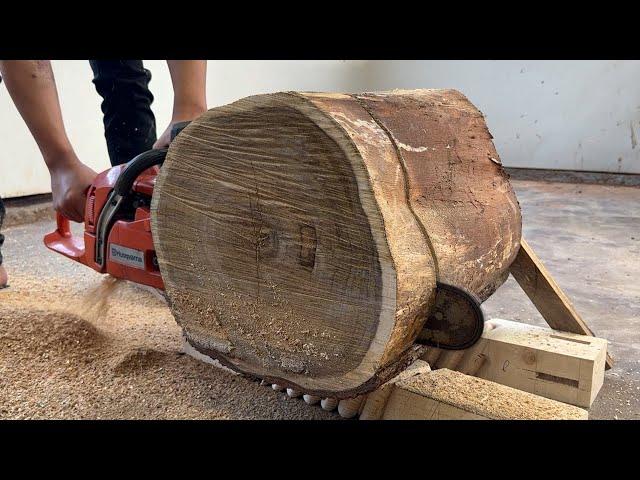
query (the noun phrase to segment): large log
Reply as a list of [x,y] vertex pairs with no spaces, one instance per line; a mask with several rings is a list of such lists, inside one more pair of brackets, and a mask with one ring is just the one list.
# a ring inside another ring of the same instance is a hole
[[174,315],[192,346],[235,370],[316,396],[345,398],[369,391],[391,378],[418,354],[413,344],[433,303],[436,280],[461,286],[484,299],[503,282],[520,243],[521,213],[481,114],[461,93],[451,90],[418,90],[355,95],[304,93],[281,93],[251,97],[211,110],[185,128],[172,144],[156,185],[152,207],[152,227],[159,263]]

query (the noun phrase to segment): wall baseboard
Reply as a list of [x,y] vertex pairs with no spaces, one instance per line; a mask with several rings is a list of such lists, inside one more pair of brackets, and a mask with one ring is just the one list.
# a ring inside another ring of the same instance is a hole
[[600,172],[593,172],[562,170],[520,168],[506,167],[506,169],[512,179],[519,180],[529,180],[568,183],[598,184],[624,186],[640,187],[640,174],[631,174]]
[[54,211],[52,205],[52,197],[50,193],[48,194],[41,194],[22,197],[3,199],[6,210],[6,216],[3,223],[3,228],[7,228],[30,223],[44,219],[54,219]]

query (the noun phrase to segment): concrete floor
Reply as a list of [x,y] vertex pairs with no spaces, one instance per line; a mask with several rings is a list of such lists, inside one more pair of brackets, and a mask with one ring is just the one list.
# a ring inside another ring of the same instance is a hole
[[[578,311],[598,336],[608,339],[615,364],[614,368],[607,372],[604,385],[590,412],[591,419],[640,419],[640,281],[640,188],[602,185],[591,185],[514,180],[513,184],[522,208],[524,236],[571,299]],[[38,222],[7,229],[4,252],[9,273],[14,268],[26,269],[29,273],[40,276],[45,283],[61,275],[83,281],[87,268],[48,252],[42,244],[42,238],[54,225],[49,221]],[[545,325],[544,321],[513,279],[509,279],[484,305],[487,316],[509,319],[537,325]]]

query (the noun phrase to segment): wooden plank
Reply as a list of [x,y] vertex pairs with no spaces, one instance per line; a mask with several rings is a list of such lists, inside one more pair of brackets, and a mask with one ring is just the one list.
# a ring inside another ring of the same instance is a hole
[[603,339],[553,330],[500,319],[492,319],[486,323],[486,327],[481,338],[473,347],[456,353],[444,352],[439,356],[429,350],[422,358],[437,358],[432,365],[433,369],[447,368],[556,400],[587,408],[591,406],[603,383],[607,342]]
[[[528,243],[522,237],[520,250],[510,268],[510,272],[547,322],[551,328],[567,332],[591,336],[595,335],[575,309],[568,298],[547,270]],[[613,358],[607,353],[606,362],[606,369],[613,367]]]
[[382,419],[387,420],[487,420],[489,417],[478,415],[455,406],[403,389],[395,389],[393,393],[393,397],[388,404],[388,409],[384,413]]
[[533,420],[541,419],[550,420],[588,420],[588,412],[580,408],[482,379],[446,369],[441,369],[417,375],[395,382],[381,418],[392,420],[427,420],[448,419],[463,420],[470,419]]

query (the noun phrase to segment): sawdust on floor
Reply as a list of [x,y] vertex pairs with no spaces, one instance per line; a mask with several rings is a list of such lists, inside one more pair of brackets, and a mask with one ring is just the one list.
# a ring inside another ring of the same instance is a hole
[[28,274],[11,274],[10,288],[0,291],[0,419],[338,419],[337,413],[331,413],[263,386],[257,382],[198,361],[183,353],[181,331],[160,295],[151,289],[97,275],[88,275],[88,284],[61,280],[54,283]]

